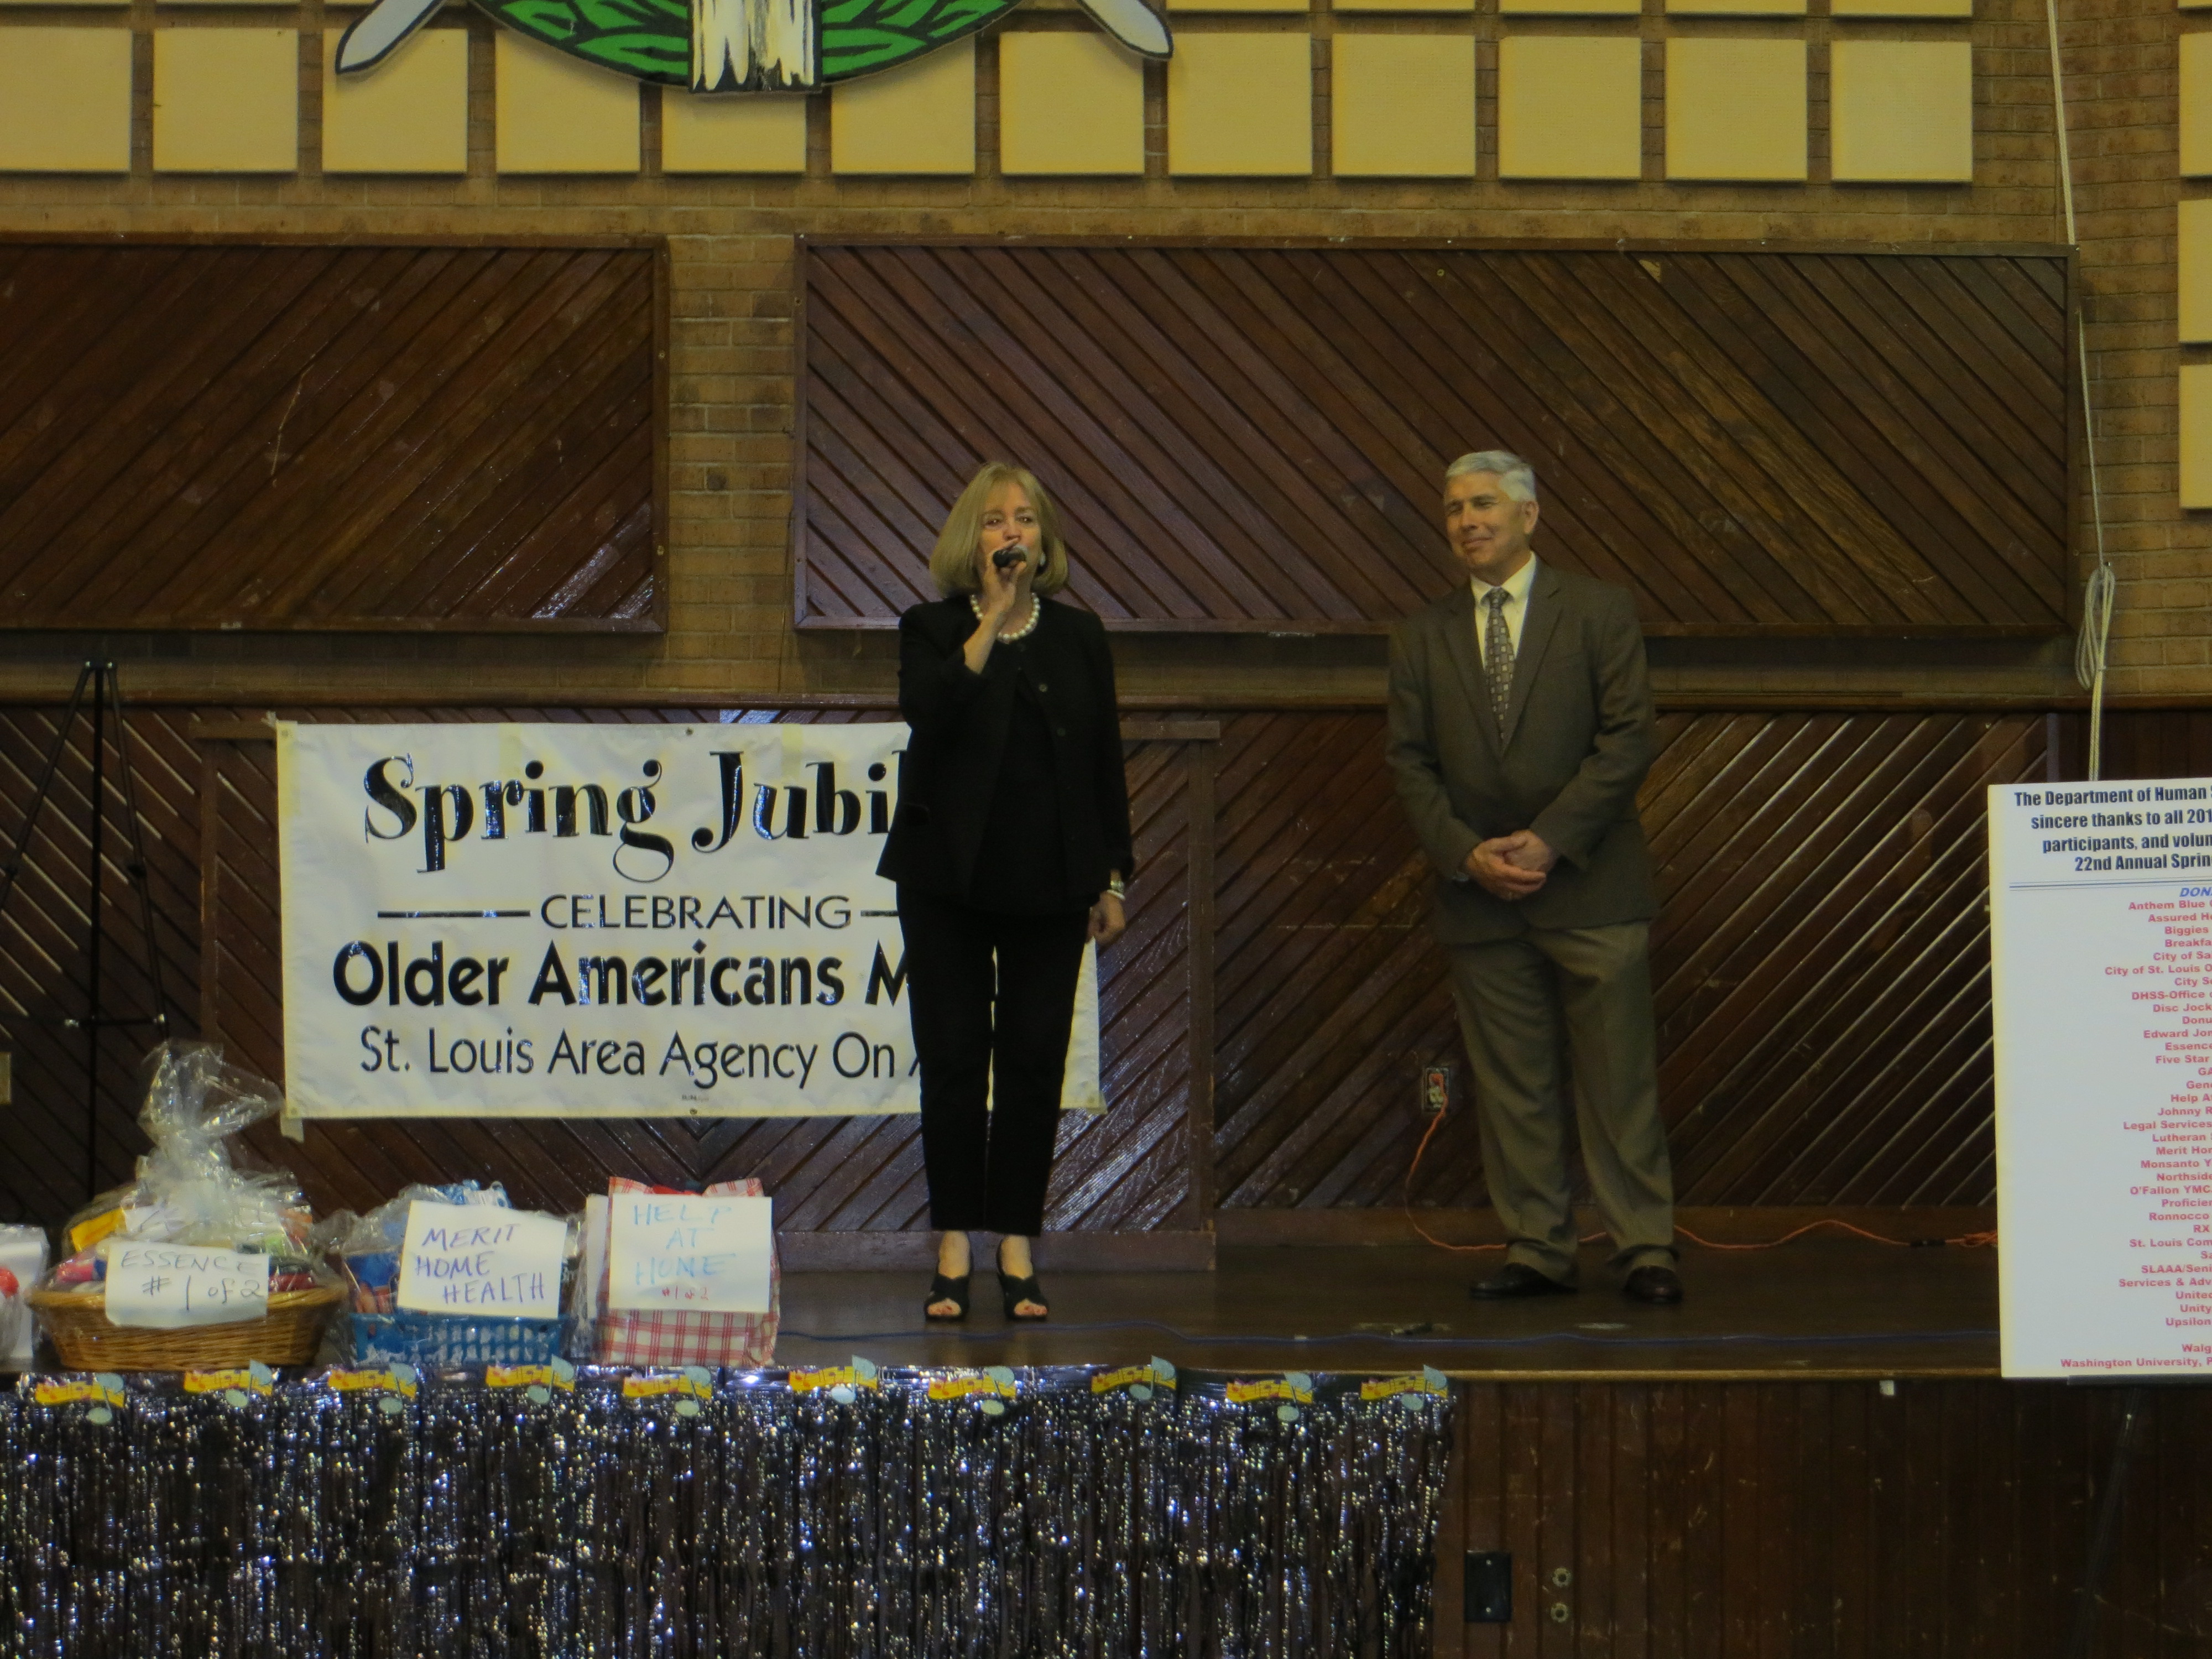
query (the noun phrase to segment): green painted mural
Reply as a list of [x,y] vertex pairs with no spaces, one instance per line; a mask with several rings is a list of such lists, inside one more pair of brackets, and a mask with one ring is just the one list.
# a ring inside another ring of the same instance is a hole
[[[473,0],[473,3],[506,26],[605,69],[703,94],[802,91],[888,69],[980,29],[1010,13],[1021,0]],[[364,74],[390,58],[435,10],[441,0],[382,0],[349,27],[341,41],[336,67],[341,74]],[[1173,50],[1167,24],[1141,0],[1081,0],[1091,18],[1121,44],[1142,56],[1164,59]]]

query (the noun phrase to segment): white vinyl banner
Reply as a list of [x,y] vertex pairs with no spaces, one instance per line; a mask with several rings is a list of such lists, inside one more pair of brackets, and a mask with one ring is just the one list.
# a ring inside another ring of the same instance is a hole
[[[302,1117],[439,1115],[776,1115],[916,1111],[920,1098],[894,888],[875,874],[893,810],[904,725],[328,725],[277,726],[288,1111]],[[1099,1110],[1096,963],[1085,960],[1062,1104]]]
[[2212,1371],[2212,781],[2165,781],[1996,787],[1989,793],[2002,1372],[2020,1378]]

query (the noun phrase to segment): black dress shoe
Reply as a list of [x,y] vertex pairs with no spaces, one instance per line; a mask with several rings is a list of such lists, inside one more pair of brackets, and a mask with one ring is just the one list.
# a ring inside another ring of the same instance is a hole
[[1048,1307],[1040,1280],[1033,1270],[1030,1276],[1018,1278],[1011,1275],[1003,1265],[1002,1245],[996,1261],[1004,1316],[1012,1322],[1036,1322],[1048,1318],[1048,1311],[1027,1314],[1017,1312],[1018,1307],[1025,1303],[1042,1308]]
[[1655,1305],[1669,1305],[1680,1303],[1686,1292],[1681,1280],[1675,1269],[1664,1265],[1649,1264],[1633,1269],[1626,1276],[1623,1285],[1623,1294],[1631,1300]]
[[1522,1263],[1508,1261],[1495,1276],[1470,1286],[1469,1295],[1475,1299],[1492,1300],[1517,1299],[1575,1293],[1575,1286],[1559,1282]]
[[[940,1273],[933,1275],[925,1308],[925,1321],[934,1322],[960,1322],[968,1317],[972,1274],[963,1274],[956,1278]],[[933,1310],[939,1303],[951,1303],[956,1310],[949,1314],[941,1314]]]

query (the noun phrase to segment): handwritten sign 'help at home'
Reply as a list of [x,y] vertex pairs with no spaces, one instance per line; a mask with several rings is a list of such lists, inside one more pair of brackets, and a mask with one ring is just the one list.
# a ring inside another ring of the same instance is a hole
[[616,1310],[673,1309],[714,1312],[766,1312],[771,1305],[772,1200],[763,1197],[616,1194],[610,1199],[610,1306]]
[[162,1329],[249,1322],[261,1318],[267,1310],[270,1259],[265,1255],[171,1244],[112,1240],[108,1242],[104,1310],[109,1320],[117,1326]]
[[557,1318],[568,1224],[559,1217],[483,1206],[459,1206],[419,1201],[410,1204],[400,1260],[397,1305],[410,1311],[500,1317]]

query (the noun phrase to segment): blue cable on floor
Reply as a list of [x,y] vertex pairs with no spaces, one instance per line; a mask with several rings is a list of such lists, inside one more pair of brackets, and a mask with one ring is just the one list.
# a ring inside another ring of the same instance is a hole
[[[1347,1342],[1481,1348],[1530,1346],[1561,1341],[1620,1347],[1759,1344],[1802,1346],[1996,1340],[1996,1328],[1782,1336],[1752,1333],[1658,1336],[1602,1336],[1574,1330],[1520,1336],[1482,1337],[1352,1332],[1312,1336],[1194,1334],[1158,1322],[1138,1320],[1083,1323],[1039,1322],[1029,1328],[1048,1333],[1154,1331],[1194,1347],[1210,1345],[1307,1346]],[[1019,1327],[969,1329],[948,1325],[855,1333],[817,1334],[784,1327],[781,1337],[827,1344],[845,1344],[924,1336],[975,1341],[1006,1340]]]

